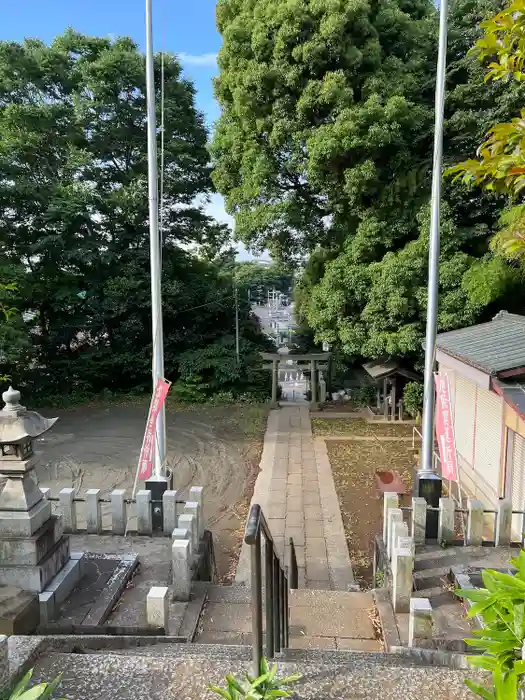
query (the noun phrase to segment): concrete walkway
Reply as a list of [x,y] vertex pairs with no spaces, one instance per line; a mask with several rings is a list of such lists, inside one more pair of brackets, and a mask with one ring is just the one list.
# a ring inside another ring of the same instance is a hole
[[[313,440],[308,407],[296,406],[287,406],[270,412],[260,467],[261,471],[256,483],[252,503],[259,503],[267,519],[279,555],[287,560],[289,538],[293,537],[299,568],[299,587],[323,590],[348,590],[355,584],[347,548],[339,505],[324,440]],[[243,545],[235,581],[250,584],[250,561],[249,546]]]

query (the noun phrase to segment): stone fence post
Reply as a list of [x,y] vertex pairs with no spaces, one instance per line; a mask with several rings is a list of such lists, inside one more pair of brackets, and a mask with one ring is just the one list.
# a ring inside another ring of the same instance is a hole
[[409,625],[409,640],[408,647],[418,646],[418,642],[424,640],[428,640],[432,638],[432,607],[429,599],[425,598],[411,598],[410,602]]

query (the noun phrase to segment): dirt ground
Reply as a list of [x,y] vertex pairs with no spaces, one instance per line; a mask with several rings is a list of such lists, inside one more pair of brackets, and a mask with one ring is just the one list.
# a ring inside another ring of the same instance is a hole
[[[213,532],[218,572],[221,579],[226,580],[233,575],[240,550],[241,538],[259,464],[268,407],[247,405],[217,407],[199,406],[183,410],[168,404],[166,419],[168,455],[167,464],[174,474],[174,488],[181,489],[183,497],[190,486],[205,486],[204,515],[207,527]],[[133,404],[85,406],[63,410],[40,409],[43,415],[60,417],[55,426],[37,442],[36,449],[44,453],[35,471],[40,485],[50,487],[55,497],[63,487],[75,486],[82,496],[87,488],[101,488],[105,497],[113,488],[125,488],[131,496],[149,403],[140,401]],[[110,528],[109,506],[103,504],[103,528]],[[79,503],[79,526],[82,526],[83,510]]]
[[388,423],[371,423],[361,418],[333,419],[313,418],[312,423],[313,431],[316,436],[330,436],[334,435],[349,436],[412,437],[413,431],[413,425]]
[[[410,442],[400,441],[335,441],[326,442],[336,489],[339,499],[350,557],[357,582],[364,588],[374,587],[372,566],[374,537],[382,530],[382,497],[377,486],[375,472],[383,470],[395,470],[409,491],[412,487],[413,468],[415,461]],[[405,496],[406,501],[403,505],[408,505],[411,496]]]

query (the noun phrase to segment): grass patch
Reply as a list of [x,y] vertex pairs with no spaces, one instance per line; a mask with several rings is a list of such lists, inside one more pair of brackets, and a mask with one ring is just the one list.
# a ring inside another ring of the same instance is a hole
[[361,418],[333,419],[314,418],[312,421],[314,435],[319,436],[343,436],[398,437],[411,437],[413,433],[413,425],[387,423],[383,424],[379,423],[370,423]]

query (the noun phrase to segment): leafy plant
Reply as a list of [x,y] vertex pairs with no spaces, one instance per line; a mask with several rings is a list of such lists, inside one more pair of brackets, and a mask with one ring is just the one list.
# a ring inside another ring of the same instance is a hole
[[[29,684],[33,674],[33,669],[30,669],[8,696],[4,696],[1,700],[51,700],[60,683],[63,674],[61,674],[50,683],[45,682],[29,687]],[[59,700],[66,700],[64,697]]]
[[511,563],[518,570],[514,575],[503,573],[490,569],[483,570],[482,576],[485,589],[459,589],[457,595],[474,603],[468,612],[469,617],[480,616],[485,624],[482,629],[473,631],[474,638],[464,640],[468,644],[482,651],[482,655],[469,657],[469,661],[472,666],[489,671],[492,675],[492,687],[486,688],[470,680],[466,681],[469,688],[480,697],[486,700],[517,700],[518,690],[524,686],[525,662],[522,658],[522,649],[525,636],[525,551],[521,550],[517,558],[511,559]]
[[418,418],[421,414],[423,405],[424,387],[422,383],[413,381],[415,382],[410,382],[405,385],[403,396],[403,405],[407,412],[414,418]]
[[268,700],[272,698],[290,697],[290,693],[288,689],[301,678],[301,674],[296,674],[286,677],[279,678],[277,675],[277,665],[274,664],[270,667],[267,661],[263,658],[261,664],[261,673],[257,678],[251,677],[247,672],[241,681],[232,674],[226,676],[226,687],[221,687],[213,685],[208,686],[210,689],[225,700],[239,700],[244,697],[247,700]]
[[[488,191],[508,195],[515,205],[501,217],[500,230],[492,240],[492,247],[511,260],[525,261],[525,216],[522,201],[525,185],[525,157],[523,153],[523,142],[525,135],[525,108],[522,108],[519,116],[508,122],[495,124],[487,134],[484,141],[477,150],[477,159],[469,159],[449,169],[448,174],[469,185],[477,185]],[[470,52],[481,61],[489,61],[485,81],[525,81],[525,0],[514,0],[502,11],[480,25],[484,32]]]

